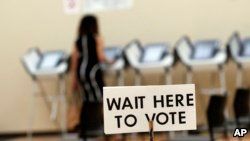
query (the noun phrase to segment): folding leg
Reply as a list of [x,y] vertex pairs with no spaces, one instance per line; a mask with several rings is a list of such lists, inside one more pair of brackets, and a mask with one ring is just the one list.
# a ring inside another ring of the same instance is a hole
[[169,133],[169,140],[176,138],[175,137],[175,133],[176,132],[172,131],[170,132]]
[[[168,85],[172,84],[172,80],[170,72],[171,72],[171,68],[166,68],[165,71],[165,84]],[[169,132],[169,138],[170,140],[175,138],[175,132],[173,131],[171,132]]]
[[[191,84],[193,80],[193,73],[191,68],[189,67],[187,67],[186,81],[186,84]],[[181,136],[186,137],[188,136],[188,132],[186,131],[182,131],[181,134]],[[172,135],[170,136],[174,136],[176,134],[172,133],[171,132]]]
[[[187,69],[186,82],[187,84],[191,84],[193,81],[193,73],[191,68],[189,66]],[[182,136],[188,136],[188,132],[187,131],[183,131],[182,134]]]
[[60,94],[61,110],[61,126],[62,136],[65,137],[67,133],[67,105],[65,95],[66,97],[66,90],[65,77],[66,76],[62,75],[59,77],[60,89]]
[[165,83],[166,85],[170,85],[172,83],[171,74],[170,75],[171,69],[169,68],[165,68]]
[[[49,99],[49,97],[47,96],[45,91],[43,90],[45,90],[43,86],[39,80],[40,79],[35,80],[37,81],[36,85],[37,83],[37,90],[41,90],[39,92],[44,100],[49,111],[50,110],[51,111],[50,116],[52,120],[53,114],[52,110],[53,112],[52,101],[54,99]],[[57,98],[56,96],[55,98]]]
[[30,99],[31,100],[30,103],[30,115],[28,123],[29,123],[28,126],[28,131],[27,136],[28,134],[28,140],[31,141],[32,141],[33,135],[33,125],[35,117],[36,112],[35,107],[35,98],[38,92],[38,86],[36,82],[36,80],[34,77],[33,82],[33,91],[32,95]]
[[192,69],[188,67],[187,69],[186,80],[187,85],[188,84],[192,83],[193,79],[193,74]]
[[57,116],[58,110],[58,97],[52,97],[51,102],[51,108],[50,119],[53,121],[55,121]]
[[118,70],[116,73],[117,77],[117,85],[120,86],[124,86],[124,74],[122,70]]
[[134,85],[137,86],[141,85],[141,74],[139,70],[135,69],[135,76]]
[[237,88],[239,88],[243,87],[242,81],[243,79],[242,80],[243,76],[243,72],[242,67],[241,65],[237,65],[237,73],[236,77],[237,75],[236,80],[236,84]]
[[226,94],[226,86],[225,73],[224,66],[220,65],[222,66],[219,66],[219,74],[220,82],[221,90],[221,94]]
[[[225,73],[224,66],[220,66],[219,69],[220,73],[219,71],[220,75],[220,80],[221,90],[221,94],[226,95],[227,95],[227,90],[226,86]],[[228,132],[227,121],[224,125],[224,136],[227,137],[228,137]],[[226,107],[224,112],[225,118],[226,122],[229,118],[229,112]]]

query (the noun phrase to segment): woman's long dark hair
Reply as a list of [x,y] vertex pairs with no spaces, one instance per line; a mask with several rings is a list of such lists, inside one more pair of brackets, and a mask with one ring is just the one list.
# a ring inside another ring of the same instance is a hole
[[87,15],[83,17],[80,23],[78,34],[78,37],[80,37],[84,35],[91,34],[95,35],[99,34],[98,23],[97,18],[93,15]]

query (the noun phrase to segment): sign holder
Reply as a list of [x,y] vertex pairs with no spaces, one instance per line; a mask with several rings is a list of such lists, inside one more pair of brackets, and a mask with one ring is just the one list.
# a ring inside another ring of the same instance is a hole
[[154,132],[153,121],[149,121],[149,129],[150,141],[154,141]]

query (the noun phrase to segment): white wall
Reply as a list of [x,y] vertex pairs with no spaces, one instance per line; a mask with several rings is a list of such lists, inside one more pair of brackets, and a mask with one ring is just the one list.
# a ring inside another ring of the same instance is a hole
[[[31,96],[32,86],[31,80],[27,75],[21,65],[19,58],[29,47],[38,46],[43,50],[63,49],[67,51],[70,51],[75,38],[77,28],[81,15],[70,16],[63,13],[62,6],[62,0],[0,0],[0,61],[1,66],[0,77],[0,89],[1,95],[0,102],[0,132],[7,131],[22,131],[26,129],[28,115],[29,97]],[[101,25],[101,31],[107,44],[119,44],[123,45],[134,38],[138,38],[145,42],[164,41],[168,41],[173,44],[178,38],[184,34],[188,34],[194,38],[219,38],[224,42],[233,31],[237,30],[244,34],[250,35],[250,17],[249,0],[135,0],[135,5],[131,10],[102,12],[98,14]],[[54,129],[57,128],[49,123],[48,112],[43,104],[42,100],[38,100],[37,114],[35,125],[35,129],[39,130],[48,129]]]

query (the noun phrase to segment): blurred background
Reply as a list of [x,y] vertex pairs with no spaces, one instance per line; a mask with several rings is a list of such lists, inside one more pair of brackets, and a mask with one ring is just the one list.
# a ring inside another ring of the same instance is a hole
[[[0,75],[1,82],[0,85],[1,94],[0,103],[0,134],[3,138],[20,137],[24,138],[28,130],[31,98],[33,94],[33,82],[30,76],[26,72],[22,65],[20,59],[29,48],[36,47],[43,51],[59,50],[63,50],[66,54],[70,55],[77,37],[78,26],[81,18],[86,14],[84,1],[80,1],[79,8],[79,12],[69,14],[65,12],[64,1],[60,0],[27,0],[23,1],[11,0],[1,0],[0,9],[0,45],[2,49],[0,62],[2,65]],[[132,39],[139,39],[142,44],[155,43],[168,43],[172,51],[177,42],[183,35],[187,35],[194,41],[198,40],[215,39],[219,40],[221,48],[225,50],[230,37],[236,30],[244,37],[250,36],[250,17],[249,0],[156,0],[134,0],[132,5],[124,9],[115,9],[93,12],[98,18],[99,22],[100,32],[104,39],[105,46],[117,46],[123,49]],[[212,70],[206,69],[193,72],[193,81],[196,85],[197,93],[197,105],[198,125],[207,125],[206,112],[210,96],[203,93],[201,88],[211,87],[211,84],[217,86],[221,83],[217,78],[218,69]],[[32,129],[34,133],[40,134],[47,133],[51,134],[60,132],[60,126],[56,121],[61,119],[59,115],[55,121],[51,121],[50,117],[50,113],[43,98],[34,98],[35,102],[35,115]],[[226,83],[226,90],[228,94],[227,102],[228,114],[229,119],[234,120],[233,102],[235,97],[236,85],[236,73],[237,63],[232,59],[228,62],[224,61],[224,67]],[[146,72],[142,76],[140,85],[162,85],[166,84],[164,78],[164,71],[160,70],[151,70]],[[175,65],[171,65],[172,73],[171,71],[172,84],[181,84],[186,82],[187,65],[183,64],[180,59]],[[73,129],[78,120],[77,109],[73,103],[68,102],[67,115],[67,126],[69,130]],[[124,85],[134,85],[134,69],[129,64],[123,71]],[[52,95],[57,93],[57,82],[54,80],[47,79],[42,81],[45,91]],[[116,86],[116,74],[105,75],[106,86]],[[244,70],[244,86],[249,88],[249,74],[247,69]],[[66,73],[66,97],[69,92],[70,78]]]

